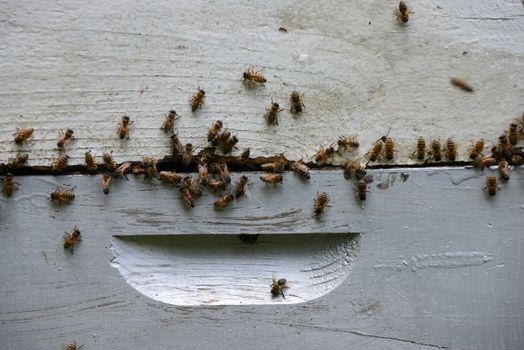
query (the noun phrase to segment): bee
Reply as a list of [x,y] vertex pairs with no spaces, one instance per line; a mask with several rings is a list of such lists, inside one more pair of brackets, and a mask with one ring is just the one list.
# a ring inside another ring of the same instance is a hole
[[182,177],[175,172],[169,171],[161,171],[158,176],[160,180],[166,183],[173,184],[175,185],[180,183],[182,181]]
[[67,167],[69,159],[69,156],[65,155],[61,155],[63,156],[60,156],[53,162],[52,169],[53,172],[60,172],[64,170]]
[[74,187],[68,189],[57,186],[56,190],[55,191],[51,193],[50,197],[52,201],[58,201],[59,205],[63,202],[68,202],[72,201],[75,197],[74,192],[73,194]]
[[315,162],[319,164],[324,164],[328,159],[330,157],[335,153],[335,151],[334,147],[330,146],[326,148],[325,148],[321,146],[317,151],[314,156]]
[[484,148],[484,140],[485,139],[481,138],[472,146],[474,147],[470,148],[470,153],[469,155],[470,159],[474,159],[481,154]]
[[192,160],[193,156],[193,148],[192,144],[189,143],[185,145],[184,151],[182,154],[182,163],[184,167],[185,167],[189,166]]
[[175,110],[170,110],[168,114],[165,115],[165,119],[161,127],[161,129],[165,132],[169,132],[173,130],[174,123],[177,119],[181,118],[180,117],[176,112]]
[[18,145],[22,145],[25,142],[31,137],[34,131],[34,128],[23,128],[21,129],[17,128],[17,132],[13,135],[15,136],[14,140]]
[[223,122],[220,120],[216,120],[216,122],[215,120],[210,128],[209,127],[207,138],[208,142],[210,142],[214,140],[218,135],[223,126]]
[[417,141],[417,145],[416,150],[413,152],[412,157],[415,153],[417,155],[417,159],[420,160],[424,160],[426,152],[426,144],[425,139],[421,136],[419,136]]
[[205,91],[199,87],[198,87],[197,91],[192,97],[190,100],[191,108],[192,112],[194,112],[202,106],[204,97],[205,97]]
[[73,139],[73,135],[74,133],[72,129],[67,129],[66,132],[61,135],[57,142],[57,147],[59,148],[63,148],[68,145],[71,140]]
[[221,190],[225,189],[226,185],[227,184],[223,181],[215,179],[211,179],[211,177],[206,184],[214,190]]
[[287,285],[287,280],[283,278],[277,280],[273,273],[272,279],[271,290],[271,294],[276,297],[277,296],[282,295],[283,299],[285,296],[283,292],[283,290],[289,288]]
[[97,168],[97,167],[94,156],[92,155],[90,151],[89,151],[85,153],[85,158],[86,168],[88,172],[92,173],[96,172]]
[[284,164],[280,162],[272,162],[268,163],[265,163],[261,165],[261,168],[265,171],[275,173],[280,173],[284,171]]
[[509,143],[514,146],[515,145],[517,144],[518,136],[518,124],[514,123],[511,123],[508,131],[508,135]]
[[[81,233],[79,229],[78,229],[76,225],[73,230],[70,233],[66,232],[63,238],[64,242],[64,249],[69,249],[70,247],[73,254],[74,246],[77,242],[82,240],[81,237]],[[73,343],[74,345],[73,349],[76,349],[76,343]],[[68,345],[68,349],[70,348],[72,344]]]
[[518,124],[517,125],[518,131],[520,135],[524,135],[524,112],[521,117],[516,119],[515,119],[514,123]]
[[251,67],[252,68],[248,68],[243,74],[243,77],[244,81],[248,81],[262,84],[266,82],[267,81],[266,79],[260,71],[256,71]]
[[17,184],[14,180],[14,178],[13,174],[9,173],[7,173],[3,179],[3,192],[6,196],[10,197],[13,193],[16,188],[17,188]]
[[117,135],[118,133],[120,139],[128,138],[129,140],[129,126],[134,122],[132,121],[131,121],[129,116],[124,115],[121,119],[121,120],[117,129]]
[[360,180],[364,178],[367,173],[365,169],[365,164],[363,164],[358,161],[350,161],[348,162],[347,162],[344,168],[344,176],[346,179],[350,179],[355,175],[356,180]]
[[323,213],[325,209],[328,205],[330,201],[329,197],[326,192],[320,192],[322,193],[317,193],[317,196],[314,202],[314,216],[318,219]]
[[241,162],[245,162],[249,160],[250,154],[250,148],[246,148],[237,158],[238,161]]
[[120,179],[124,178],[127,180],[128,180],[127,176],[125,175],[131,171],[132,163],[130,162],[123,162],[112,174],[112,175],[114,178],[118,178]]
[[501,179],[505,181],[508,181],[510,177],[509,172],[510,171],[508,162],[505,160],[503,160],[499,162],[498,168]]
[[408,22],[409,18],[409,14],[411,13],[411,10],[409,9],[404,1],[400,1],[398,5],[398,8],[396,9],[397,19],[404,23]]
[[349,136],[340,136],[338,142],[338,147],[337,152],[339,152],[342,150],[352,150],[359,147],[359,143],[357,140],[357,135],[353,135]]
[[496,195],[497,189],[501,190],[500,189],[497,185],[497,183],[496,176],[492,175],[488,175],[486,179],[486,187],[483,188],[483,190],[486,190],[487,189],[488,194],[491,195]]
[[156,166],[156,162],[154,158],[148,157],[144,157],[142,161],[141,160],[141,164],[144,169],[144,179],[149,180],[151,180],[157,173]]
[[224,195],[214,202],[214,205],[215,209],[222,209],[224,208],[231,203],[234,199],[235,198],[233,194],[229,193],[225,195]]
[[266,109],[266,113],[265,116],[267,123],[271,125],[274,124],[278,125],[278,114],[281,110],[279,104],[275,102],[274,103],[272,99],[271,103],[271,107],[268,109]]
[[234,193],[234,197],[237,198],[238,198],[245,194],[246,190],[247,187],[249,182],[247,176],[243,175],[242,175],[236,183],[235,186]]
[[480,167],[482,170],[484,167],[488,167],[493,166],[497,164],[497,159],[495,158],[493,158],[488,155],[484,156],[483,155],[480,159],[476,158],[473,163],[475,165],[473,166]]
[[367,152],[370,154],[369,159],[369,161],[375,162],[379,158],[381,151],[383,147],[383,142],[380,138],[373,146],[370,152]]
[[524,163],[524,157],[520,155],[513,155],[511,159],[513,165],[517,166],[518,165],[523,165]]
[[384,145],[384,149],[385,155],[387,160],[393,160],[394,156],[395,149],[395,145],[393,140],[391,137],[387,137]]
[[233,136],[229,138],[220,146],[221,151],[225,154],[229,154],[238,142],[239,141],[237,137],[235,136]]
[[102,179],[101,183],[102,189],[104,194],[109,194],[110,185],[111,179],[111,175],[107,173],[104,173]]
[[357,183],[355,190],[355,191],[357,194],[359,199],[362,201],[366,200],[367,196],[367,192],[369,192],[367,189],[367,182],[364,180],[359,180]]
[[301,162],[293,162],[291,165],[291,169],[295,172],[301,176],[306,179],[310,179],[310,170],[308,166]]
[[263,182],[276,185],[278,183],[282,183],[283,179],[283,176],[280,174],[275,174],[269,173],[267,174],[263,174],[260,178]]
[[192,195],[198,196],[202,195],[202,190],[200,181],[195,181],[191,176],[187,176],[183,178],[183,186],[188,189],[189,189]]
[[499,136],[499,141],[497,146],[493,153],[498,160],[511,158],[511,153],[512,153],[511,149],[512,147],[509,141],[507,136],[505,134],[501,134],[503,135]]
[[469,92],[474,92],[474,89],[467,83],[462,79],[458,78],[453,78],[450,80],[452,85],[459,88],[464,91]]
[[107,169],[107,170],[111,171],[111,172],[115,170],[117,166],[115,161],[114,161],[112,157],[112,153],[113,151],[109,152],[104,152],[102,156],[104,162]]
[[193,208],[195,204],[194,203],[194,199],[190,189],[184,186],[185,187],[180,188],[180,192],[181,198],[189,207]]
[[436,139],[433,139],[431,143],[431,148],[430,155],[431,159],[435,160],[436,161],[441,161],[442,157],[441,147],[440,140]]
[[77,346],[76,342],[75,341],[67,345],[65,349],[63,350],[78,350],[84,347],[82,346],[84,345],[82,345],[78,347]]
[[8,165],[9,168],[16,169],[21,167],[25,165],[29,157],[29,155],[27,154],[19,154],[13,159],[11,159]]
[[175,157],[184,153],[184,148],[178,137],[178,134],[176,133],[172,135],[171,136],[171,144],[172,156]]
[[294,114],[302,112],[302,111],[305,106],[301,101],[301,99],[300,95],[297,91],[293,91],[291,94],[290,98],[291,102],[290,112]]
[[229,170],[227,164],[224,162],[222,162],[219,166],[219,176],[222,181],[226,183],[230,183],[231,182],[231,178]]
[[457,147],[454,141],[450,138],[448,138],[446,144],[446,155],[449,161],[454,161],[456,160],[457,152]]

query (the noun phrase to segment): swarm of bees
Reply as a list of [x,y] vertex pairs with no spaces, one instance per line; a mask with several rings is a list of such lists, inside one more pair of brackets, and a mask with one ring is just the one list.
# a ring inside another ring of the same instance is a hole
[[66,232],[63,238],[64,244],[63,242],[64,248],[64,249],[68,249],[71,248],[71,253],[73,253],[75,244],[79,241],[81,241],[81,233],[79,229],[78,229],[76,225],[73,230],[70,233]]

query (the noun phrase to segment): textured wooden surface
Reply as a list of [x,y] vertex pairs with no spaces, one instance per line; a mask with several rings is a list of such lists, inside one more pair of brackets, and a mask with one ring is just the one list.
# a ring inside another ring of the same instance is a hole
[[[524,269],[521,252],[524,248],[522,230],[524,169],[513,170],[511,179],[495,197],[488,197],[482,190],[486,174],[472,169],[374,170],[369,196],[363,206],[355,200],[351,183],[345,180],[340,171],[313,172],[311,183],[306,184],[292,174],[285,174],[285,187],[270,188],[257,181],[258,173],[248,174],[255,183],[250,190],[252,194],[225,211],[216,212],[211,208],[212,196],[205,194],[192,211],[183,209],[177,191],[166,190],[162,184],[147,184],[136,178],[116,185],[107,197],[99,187],[100,176],[19,177],[20,188],[11,199],[0,198],[0,237],[0,349],[60,348],[60,344],[75,339],[87,349],[109,348],[113,349],[178,347],[192,349],[224,347],[243,348],[247,345],[268,348],[317,348],[329,344],[329,348],[414,349],[440,348],[461,349],[521,349],[524,342],[522,323],[524,315]],[[110,248],[114,235],[162,235],[203,233],[269,233],[340,232],[362,232],[353,269],[341,286],[323,297],[303,304],[244,306],[177,307],[151,300],[133,289],[110,263],[113,254]],[[48,194],[58,184],[75,184],[77,197],[71,205],[51,205]],[[319,224],[310,218],[314,193],[322,190],[332,194],[333,203]],[[61,247],[63,231],[70,229],[78,224],[85,237],[72,255]]]
[[[240,139],[239,148],[251,147],[255,156],[283,153],[289,159],[309,159],[318,146],[335,142],[339,135],[358,133],[362,145],[360,151],[346,157],[366,154],[372,143],[388,131],[398,144],[398,163],[409,163],[418,136],[445,139],[452,136],[459,144],[459,153],[463,159],[473,138],[484,137],[489,145],[524,109],[524,34],[524,8],[518,0],[502,0],[458,3],[454,1],[408,2],[415,12],[406,26],[399,25],[394,16],[395,2],[330,1],[283,1],[254,4],[227,1],[127,2],[108,4],[103,1],[57,3],[24,1],[2,1],[0,19],[0,106],[0,160],[5,160],[20,151],[30,151],[32,165],[49,164],[57,155],[55,148],[58,131],[73,128],[77,139],[67,152],[73,164],[82,163],[84,151],[91,150],[99,157],[104,149],[113,149],[117,161],[137,160],[146,154],[158,158],[169,152],[169,140],[159,129],[166,112],[173,108],[183,117],[175,124],[182,140],[201,148],[205,146],[205,131],[215,119],[221,119]],[[241,83],[242,72],[252,65],[263,70],[268,80],[265,86],[250,88]],[[295,119],[289,114],[289,93],[296,89],[304,94],[305,112]],[[35,127],[34,141],[17,148],[11,141],[15,127]],[[116,139],[118,117],[128,113],[135,121],[127,141]],[[278,126],[266,126],[263,116],[272,99],[282,105]],[[205,105],[193,115],[187,102],[199,85],[206,90]],[[465,78],[477,90],[472,95],[451,87],[448,79],[455,76]],[[278,32],[279,27],[287,27],[288,33]]]

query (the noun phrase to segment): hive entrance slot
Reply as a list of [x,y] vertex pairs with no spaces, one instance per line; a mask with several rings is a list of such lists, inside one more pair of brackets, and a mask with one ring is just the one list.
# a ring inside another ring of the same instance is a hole
[[[345,281],[350,273],[358,251],[359,235],[352,233],[345,234],[259,234],[255,242],[236,235],[177,235],[155,236],[115,236],[112,245],[114,257],[110,263],[117,268],[128,284],[149,298],[173,305],[244,305],[284,303],[299,303],[318,298],[333,290]],[[272,295],[270,289],[273,274],[277,279],[286,278],[289,288],[284,290],[285,297]]]

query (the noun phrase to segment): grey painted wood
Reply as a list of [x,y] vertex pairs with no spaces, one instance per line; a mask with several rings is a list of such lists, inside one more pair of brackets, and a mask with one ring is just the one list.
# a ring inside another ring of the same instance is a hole
[[[115,185],[107,196],[102,193],[98,176],[19,177],[20,188],[12,197],[0,199],[0,349],[57,348],[74,339],[87,349],[184,348],[195,349],[223,347],[308,348],[426,349],[431,348],[471,349],[520,349],[524,343],[522,320],[524,316],[524,268],[521,256],[524,245],[522,230],[524,169],[515,169],[509,182],[500,185],[502,190],[492,198],[482,191],[486,174],[473,169],[397,169],[374,172],[368,200],[362,205],[355,200],[352,184],[344,179],[340,171],[315,171],[309,184],[286,172],[284,186],[273,188],[256,181],[258,173],[248,174],[254,181],[250,195],[223,212],[215,212],[211,207],[212,195],[204,195],[193,210],[183,209],[177,191],[166,189],[164,185],[135,179]],[[362,232],[360,245],[353,271],[342,285],[324,297],[303,304],[255,306],[175,307],[148,299],[129,286],[116,269],[110,266],[112,236],[117,235],[265,232],[269,233],[344,232]],[[75,184],[77,197],[71,205],[52,205],[47,195],[58,184]],[[322,189],[332,194],[332,205],[318,224],[310,218],[314,194]],[[72,255],[62,249],[62,234],[78,224],[85,237]],[[410,175],[405,182],[400,181],[400,172]]]

